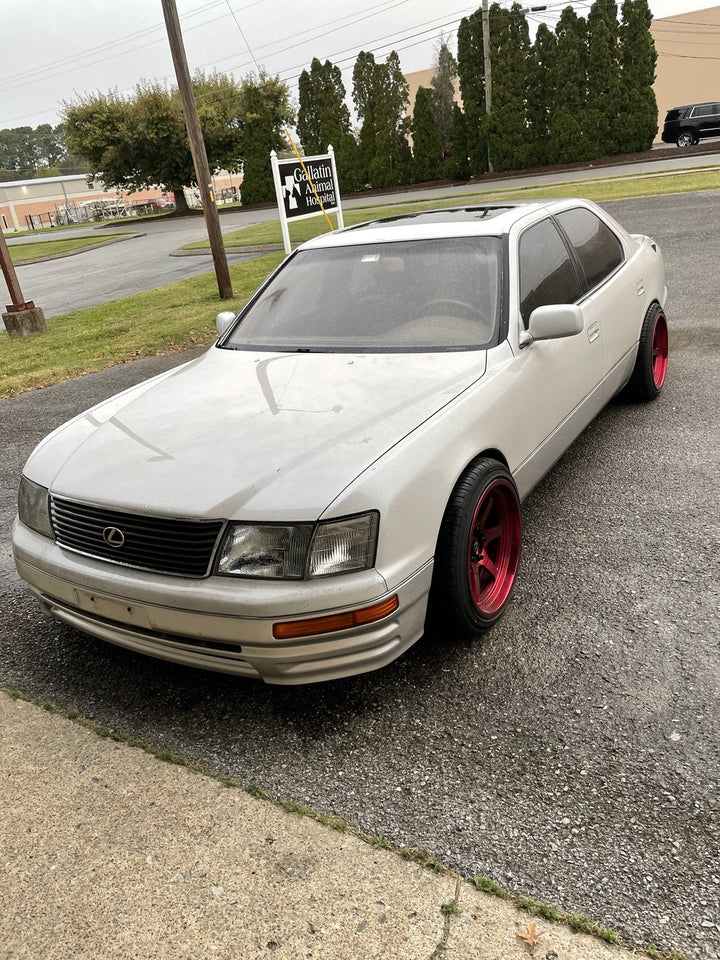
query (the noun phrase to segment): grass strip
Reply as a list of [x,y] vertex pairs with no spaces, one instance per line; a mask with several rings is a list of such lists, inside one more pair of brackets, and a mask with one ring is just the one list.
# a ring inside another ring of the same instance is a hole
[[[431,201],[424,200],[408,201],[392,205],[355,207],[346,209],[343,213],[345,226],[351,226],[364,221],[447,207],[508,200],[578,196],[599,202],[633,198],[637,197],[707,191],[720,189],[720,169],[712,168],[689,173],[670,173],[659,175],[636,175],[569,181],[553,185],[527,185],[515,188],[487,189],[461,194],[449,194]],[[226,233],[223,238],[226,247],[238,247],[272,243],[282,244],[282,236],[279,221],[273,220]],[[292,244],[298,244],[327,232],[326,222],[321,216],[288,224]],[[188,250],[209,250],[209,241],[197,241],[181,248]],[[330,215],[333,227],[337,226],[336,216]]]
[[115,241],[128,235],[125,233],[115,233],[81,237],[38,241],[30,243],[9,244],[8,247],[12,262],[18,264],[43,257],[53,257],[71,252],[79,252],[90,249],[99,244],[104,244],[110,241]]

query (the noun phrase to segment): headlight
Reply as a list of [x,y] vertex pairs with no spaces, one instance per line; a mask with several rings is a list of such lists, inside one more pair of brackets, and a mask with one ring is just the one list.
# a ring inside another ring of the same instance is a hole
[[22,476],[18,492],[18,515],[22,523],[39,533],[53,539],[54,535],[50,521],[48,499],[48,489],[33,482]]
[[219,574],[243,577],[283,579],[299,579],[352,572],[370,568],[374,563],[376,550],[379,515],[375,512],[316,524],[232,524],[226,535],[217,568]]
[[237,576],[285,579],[298,579],[303,577],[308,548],[313,530],[313,525],[236,524],[231,526],[226,536],[218,566],[218,573]]
[[308,575],[314,577],[363,570],[373,566],[375,558],[379,515],[375,512],[336,521],[332,521],[318,524],[311,546],[309,560]]

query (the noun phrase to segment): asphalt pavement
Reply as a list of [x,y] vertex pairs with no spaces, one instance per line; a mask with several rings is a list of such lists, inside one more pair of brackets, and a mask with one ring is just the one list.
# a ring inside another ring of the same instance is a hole
[[718,786],[720,734],[718,512],[720,337],[716,311],[718,193],[616,202],[607,206],[629,229],[654,235],[664,250],[668,271],[671,354],[668,380],[658,402],[640,407],[614,403],[587,429],[524,505],[524,552],[517,590],[508,612],[482,642],[464,643],[451,636],[426,636],[400,660],[378,673],[313,687],[281,689],[148,660],[42,619],[11,568],[7,537],[19,469],[33,445],[57,422],[180,358],[139,361],[0,403],[4,455],[0,464],[0,594],[4,616],[0,632],[0,683],[200,762],[215,773],[345,818],[371,836],[382,835],[398,846],[422,846],[467,880],[477,874],[617,930],[630,940],[702,958],[720,957]]

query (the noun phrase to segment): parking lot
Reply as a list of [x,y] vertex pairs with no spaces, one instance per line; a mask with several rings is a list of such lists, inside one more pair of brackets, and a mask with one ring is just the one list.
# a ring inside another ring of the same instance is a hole
[[8,540],[18,474],[30,449],[54,425],[117,390],[179,360],[177,356],[129,364],[0,403],[4,456],[0,465],[0,598],[4,615],[0,631],[0,684],[61,705],[106,725],[204,762],[216,772],[345,817],[365,830],[402,844],[423,846],[468,877],[478,874],[623,932],[636,941],[702,958],[720,957],[718,784],[720,728],[718,508],[720,341],[715,280],[720,251],[716,222],[720,193],[616,201],[606,207],[625,227],[657,238],[666,256],[672,353],[667,383],[657,403],[640,406],[612,403],[578,440],[526,502],[524,551],[517,591],[507,614],[482,642],[465,643],[449,635],[428,636],[384,671],[316,687],[281,689],[143,659],[44,620],[12,570]]

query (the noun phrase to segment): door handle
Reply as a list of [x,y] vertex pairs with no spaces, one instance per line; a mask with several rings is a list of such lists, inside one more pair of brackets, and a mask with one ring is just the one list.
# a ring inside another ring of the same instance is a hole
[[587,333],[589,342],[592,343],[599,339],[600,333],[599,323],[595,322],[588,327]]

